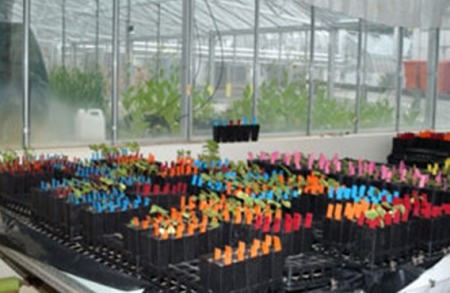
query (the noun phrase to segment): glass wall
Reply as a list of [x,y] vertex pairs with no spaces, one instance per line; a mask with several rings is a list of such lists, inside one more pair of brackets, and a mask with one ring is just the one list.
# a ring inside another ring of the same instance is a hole
[[[260,83],[258,101],[258,115],[262,133],[305,133],[306,129],[308,106],[308,85],[307,78],[309,59],[310,27],[310,8],[302,6],[300,2],[288,0],[282,4],[270,1],[261,1],[261,8],[259,44]],[[278,22],[281,19],[285,19],[282,27]]]
[[426,94],[427,82],[427,65],[428,51],[429,33],[427,30],[415,29],[405,29],[404,37],[403,60],[403,85],[400,108],[401,106],[400,126],[401,130],[416,130],[430,127],[430,123],[426,121],[426,112],[427,104],[430,105],[430,99],[428,99]]
[[[23,91],[23,27],[22,23],[23,11],[22,1],[14,1],[6,0],[0,2],[0,145],[5,148],[18,148],[22,143],[23,113],[23,99],[22,95]],[[31,73],[35,73],[39,72],[40,68],[32,58],[38,58],[35,53],[30,56],[31,63],[30,68]],[[30,46],[36,46],[36,40],[33,34],[30,35]]]
[[[59,0],[55,1],[35,0],[31,2],[31,30],[35,38],[30,38],[30,97],[31,143],[33,147],[52,145],[83,144],[107,141],[109,136],[110,122],[110,90],[112,11],[107,1],[81,1],[86,6],[80,7],[80,0]],[[50,16],[44,12],[49,11]]]
[[121,0],[120,27],[120,59],[119,116],[119,140],[161,139],[180,136],[180,80],[182,33],[182,0],[146,2],[135,0]]
[[396,92],[397,48],[397,41],[394,32],[394,28],[387,27],[366,22],[364,22],[364,32],[362,46],[362,85],[360,107],[360,123],[359,127],[361,131],[371,131],[376,130],[393,131],[395,127]]
[[437,128],[444,130],[450,130],[450,30],[446,29],[440,30],[440,41],[438,53],[439,55],[438,85],[437,94],[438,94],[437,107],[437,118],[436,124]]
[[[316,27],[315,35],[314,56],[314,96],[312,110],[312,133],[337,133],[352,132],[354,128],[357,79],[358,43],[358,30],[359,20],[354,18],[350,18],[337,14],[333,15],[332,22],[324,22]],[[316,9],[316,14],[319,19],[329,19],[330,15],[327,11]]]
[[[323,9],[315,8],[314,43],[311,47],[311,7],[300,1],[259,1],[259,36],[255,40],[255,1],[237,0],[206,1],[194,0],[141,1],[137,0],[32,0],[31,4],[30,30],[30,99],[31,147],[87,144],[112,141],[112,99],[113,45],[113,3],[119,2],[118,111],[118,139],[124,141],[184,140],[192,132],[191,139],[210,137],[213,122],[252,120],[253,96],[257,98],[257,115],[263,134],[311,134],[353,132],[358,121],[359,132],[395,130],[396,122],[397,93],[400,92],[400,130],[416,130],[431,127],[435,107],[437,128],[445,129],[449,126],[447,77],[448,29],[441,29],[437,75],[437,105],[430,84],[434,69],[428,60],[433,54],[434,34],[424,29],[403,29],[403,61],[397,62],[399,29],[365,21]],[[23,1],[3,0],[0,4],[0,146],[18,147],[23,143]],[[314,84],[311,108],[311,128],[307,129],[310,94],[309,84]],[[397,69],[402,67],[401,91],[397,91]],[[183,110],[186,101],[192,101],[191,114]],[[359,97],[360,114],[357,120],[355,109]],[[186,25],[190,20],[193,25],[190,33]],[[308,74],[312,63],[312,75]]]
[[[193,71],[193,130],[195,135],[211,135],[211,131],[214,121],[221,123],[227,122],[231,119],[235,123],[244,118],[251,120],[252,94],[254,32],[254,1],[248,1],[244,3],[240,1],[214,2],[197,0],[195,1]],[[231,18],[235,20],[232,22],[223,21]]]

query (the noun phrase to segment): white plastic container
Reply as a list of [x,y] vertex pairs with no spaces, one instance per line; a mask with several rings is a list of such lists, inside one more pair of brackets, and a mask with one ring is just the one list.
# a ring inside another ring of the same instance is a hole
[[102,141],[106,139],[105,128],[105,119],[102,110],[98,109],[89,109],[87,110],[83,109],[79,109],[76,115],[75,120],[75,135],[77,140],[86,141]]

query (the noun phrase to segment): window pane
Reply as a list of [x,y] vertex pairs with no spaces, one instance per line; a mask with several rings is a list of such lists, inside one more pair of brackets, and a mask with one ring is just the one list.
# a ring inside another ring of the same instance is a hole
[[329,21],[317,26],[315,35],[314,76],[315,85],[312,115],[312,131],[315,133],[346,132],[353,131],[355,112],[356,90],[357,59],[358,43],[358,19],[353,19],[339,14],[331,13],[326,10],[322,10],[316,9],[317,19],[326,19]]
[[449,130],[450,126],[450,30],[446,29],[441,29],[440,34],[439,61],[438,89],[437,112],[437,119],[436,124],[438,128],[445,130]]
[[364,59],[362,75],[362,85],[360,109],[360,131],[369,130],[393,130],[395,126],[396,88],[397,52],[396,40],[393,28],[386,27],[369,23],[365,23],[364,27],[365,29],[362,48],[362,54]]
[[426,106],[427,63],[428,51],[428,40],[429,34],[427,30],[413,29],[405,30],[403,55],[403,88],[401,100],[401,130],[416,130],[425,127],[429,127],[429,123],[427,123],[425,118]]
[[[106,141],[110,133],[110,102],[111,50],[112,13],[111,1],[99,1],[99,7],[95,6],[97,1],[63,0],[52,1],[37,0],[31,1],[31,27],[37,41],[34,45],[30,42],[30,51],[35,57],[30,58],[30,64],[38,69],[34,72],[30,72],[31,82],[31,90],[30,94],[31,104],[31,141],[33,146],[80,144],[86,144]],[[99,12],[98,18],[96,14],[97,8]],[[98,36],[98,45],[96,41]]]
[[119,139],[124,140],[132,140],[149,138],[156,139],[166,139],[170,137],[180,137],[180,70],[182,38],[182,0],[146,2],[134,0],[121,0],[120,51],[120,87],[119,110]]
[[252,101],[253,53],[254,39],[253,35],[254,25],[254,1],[226,1],[228,2],[195,0],[195,34],[193,62],[194,67],[193,102],[193,114],[194,134],[210,136],[213,122],[214,120],[223,122],[232,119],[236,121],[245,117],[248,121],[251,117]]
[[[22,144],[23,110],[23,35],[22,14],[23,8],[22,1],[4,0],[0,2],[0,145],[3,147],[9,147],[13,148],[18,147]],[[30,50],[30,75],[32,80],[37,78],[33,74],[35,74],[41,70],[42,65],[38,62],[40,59],[35,50]],[[30,37],[30,48],[37,47],[35,35],[32,31]]]
[[260,56],[261,82],[258,101],[258,113],[262,132],[267,133],[283,132],[306,133],[306,128],[308,101],[308,85],[307,78],[309,58],[310,28],[310,8],[296,1],[285,1],[283,5],[279,3],[264,0],[261,9],[261,26],[259,50]]

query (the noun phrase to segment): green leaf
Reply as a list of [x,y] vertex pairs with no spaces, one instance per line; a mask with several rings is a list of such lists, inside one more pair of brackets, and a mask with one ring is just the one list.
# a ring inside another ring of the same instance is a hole
[[282,205],[286,208],[291,209],[291,202],[289,201],[282,201]]
[[219,227],[220,226],[219,222],[216,222],[212,221],[209,223],[209,227],[212,229],[215,229]]

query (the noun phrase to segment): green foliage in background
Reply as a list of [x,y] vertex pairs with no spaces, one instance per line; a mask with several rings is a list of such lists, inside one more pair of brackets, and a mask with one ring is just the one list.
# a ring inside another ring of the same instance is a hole
[[[289,82],[286,75],[283,83],[279,84],[275,79],[270,81],[264,82],[260,87],[260,94],[258,102],[258,107],[259,121],[265,131],[270,131],[272,132],[306,128],[307,113],[308,105],[308,91],[306,82]],[[348,99],[342,99],[328,98],[325,83],[316,83],[315,93],[312,110],[312,126],[315,131],[348,130],[352,129],[355,118],[354,111],[355,111],[354,104],[350,103]],[[361,101],[360,108],[360,124],[362,128],[375,128],[388,127],[393,125],[393,120],[394,108],[390,106],[387,97],[381,97],[375,102]],[[233,119],[238,119],[251,116],[252,96],[251,86],[247,86],[244,90],[243,97],[232,104],[229,115]]]
[[67,69],[63,67],[58,67],[49,72],[49,84],[52,95],[72,107],[77,108],[98,108],[105,110],[107,105],[107,101],[104,97],[105,93],[105,86],[103,74],[98,71],[82,71],[77,68],[71,69]]
[[[136,134],[141,135],[178,134],[180,130],[180,120],[183,118],[180,112],[180,92],[179,69],[176,67],[171,69],[167,77],[162,70],[158,74],[153,76],[142,84],[135,87],[130,87],[124,94],[122,104],[126,112],[125,121],[127,128]],[[210,96],[206,87],[201,90],[193,90],[194,123],[211,125],[215,114],[212,104],[208,102]]]

